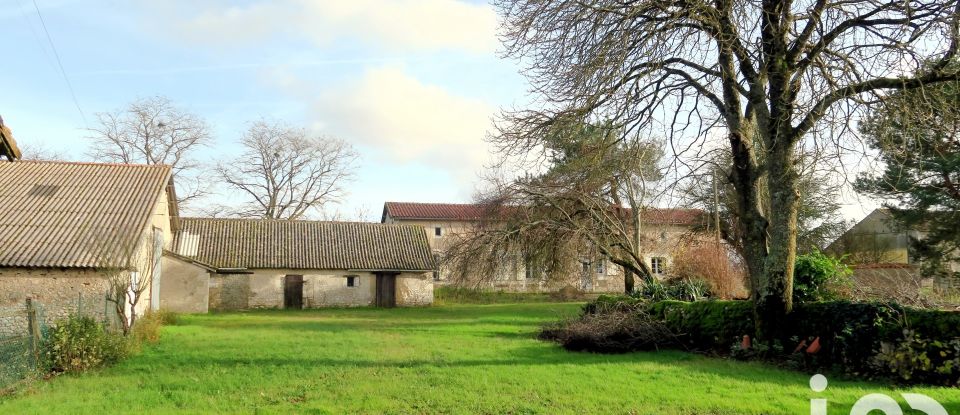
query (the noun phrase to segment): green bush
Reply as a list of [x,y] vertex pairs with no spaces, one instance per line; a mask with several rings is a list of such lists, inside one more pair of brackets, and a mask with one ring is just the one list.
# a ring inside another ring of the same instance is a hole
[[798,256],[795,261],[794,274],[793,299],[794,303],[837,300],[848,297],[852,286],[852,270],[838,258],[830,256],[818,251]]
[[704,301],[694,302],[672,301],[664,301],[651,304],[647,309],[650,314],[664,321],[673,332],[677,333],[682,342],[688,347],[697,350],[722,352],[728,349],[731,342],[741,338],[744,334],[753,334],[754,327],[752,303],[744,301]]
[[632,311],[643,305],[648,304],[646,300],[640,297],[623,295],[600,295],[598,298],[584,305],[581,315],[586,315],[616,311]]
[[131,345],[127,338],[118,333],[107,331],[103,324],[87,316],[72,315],[67,318],[59,321],[48,330],[42,344],[42,355],[46,368],[53,373],[67,372],[80,372],[120,361],[130,353]]
[[[960,361],[954,348],[960,343],[960,312],[907,308],[894,303],[835,301],[796,304],[786,324],[786,337],[768,345],[754,342],[751,350],[741,351],[738,346],[743,336],[754,334],[754,319],[752,303],[748,301],[664,301],[649,303],[637,298],[618,296],[602,296],[584,307],[584,318],[597,314],[630,312],[648,315],[663,323],[670,332],[676,334],[676,343],[688,349],[716,353],[730,353],[737,356],[775,358],[793,364],[801,364],[806,368],[820,368],[831,369],[859,377],[894,376],[903,381],[945,384],[956,384],[960,372]],[[808,343],[819,338],[820,351],[810,355],[803,353],[791,354],[802,341]],[[581,328],[580,332],[603,333],[600,329],[591,331]],[[616,344],[630,344],[624,339],[616,339]],[[591,339],[593,344],[603,344],[603,340]]]
[[919,382],[955,386],[960,385],[960,337],[947,341],[933,340],[922,338],[909,330],[905,330],[903,340],[895,345],[885,344],[877,355],[873,358],[872,362],[880,372],[884,372],[899,379],[910,382]]
[[651,281],[643,282],[640,287],[634,294],[634,296],[654,301],[677,300],[686,301],[696,301],[704,298],[710,296],[710,287],[709,283],[702,279],[696,278],[688,279],[672,279],[662,282],[655,279]]
[[131,332],[132,337],[137,345],[145,343],[155,343],[159,341],[160,333],[160,329],[164,323],[165,316],[159,312],[149,311],[145,314],[137,318]]
[[161,309],[153,313],[157,314],[162,326],[175,325],[179,323],[179,314],[173,311],[165,309]]

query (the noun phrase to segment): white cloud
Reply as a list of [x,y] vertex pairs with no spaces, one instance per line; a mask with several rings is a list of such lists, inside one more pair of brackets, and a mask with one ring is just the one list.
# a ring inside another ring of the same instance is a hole
[[387,160],[400,163],[413,162],[446,170],[462,183],[474,180],[491,156],[484,138],[492,125],[491,119],[496,109],[481,101],[454,95],[437,86],[425,84],[407,75],[399,67],[385,67],[369,70],[358,80],[328,91],[320,96],[312,105],[313,115],[323,129],[352,142],[375,149],[383,154]]
[[241,6],[228,2],[160,2],[153,4],[154,9],[169,17],[163,21],[172,30],[189,41],[244,46],[265,41],[275,36],[282,36],[304,39],[322,47],[344,40],[358,40],[373,46],[396,52],[445,49],[484,53],[492,52],[497,46],[497,16],[491,6],[484,4],[470,4],[454,0],[352,0],[346,1],[314,0],[260,0]]

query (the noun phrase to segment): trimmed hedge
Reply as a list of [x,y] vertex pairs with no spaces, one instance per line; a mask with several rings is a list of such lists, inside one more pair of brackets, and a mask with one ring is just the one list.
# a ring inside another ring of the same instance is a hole
[[[905,342],[906,338],[928,340],[931,347],[925,354],[932,360],[951,359],[933,348],[960,338],[960,312],[915,309],[892,303],[868,302],[832,301],[796,304],[787,324],[789,338],[783,339],[773,354],[788,355],[803,341],[809,342],[817,337],[822,350],[812,355],[800,354],[807,366],[831,368],[859,376],[886,373],[890,368],[878,367],[875,357],[883,350],[892,350]],[[584,315],[608,312],[631,312],[648,314],[655,319],[663,322],[670,331],[677,334],[678,343],[689,349],[705,352],[728,353],[736,349],[743,335],[752,335],[754,331],[754,320],[752,303],[748,301],[702,301],[698,302],[666,301],[646,303],[631,297],[611,297],[607,296],[586,305],[583,310]],[[930,381],[938,383],[955,383],[956,372],[951,372]]]

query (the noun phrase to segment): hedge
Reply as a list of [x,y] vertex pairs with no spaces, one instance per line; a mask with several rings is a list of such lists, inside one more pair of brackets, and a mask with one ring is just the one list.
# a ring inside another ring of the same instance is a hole
[[[944,342],[960,338],[960,312],[915,309],[891,303],[869,302],[830,301],[797,304],[786,323],[788,336],[780,345],[784,354],[790,354],[800,342],[819,338],[821,349],[817,354],[805,356],[806,364],[822,367],[834,367],[853,374],[861,374],[877,370],[871,366],[871,357],[876,355],[884,345],[892,346],[904,341],[904,330],[909,330],[918,338]],[[727,353],[736,348],[743,335],[752,335],[754,331],[754,320],[752,303],[748,301],[702,301],[698,302],[666,301],[645,304],[631,297],[603,297],[583,307],[585,315],[606,310],[646,312],[656,319],[663,321],[670,330],[681,335],[679,340],[687,349],[709,352]]]

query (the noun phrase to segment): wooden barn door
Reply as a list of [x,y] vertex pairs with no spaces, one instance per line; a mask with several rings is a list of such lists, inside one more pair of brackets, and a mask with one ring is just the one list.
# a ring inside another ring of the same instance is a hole
[[289,309],[303,309],[303,275],[287,275],[284,279],[284,308]]
[[396,307],[396,278],[397,274],[393,273],[376,273],[376,306],[381,307]]

